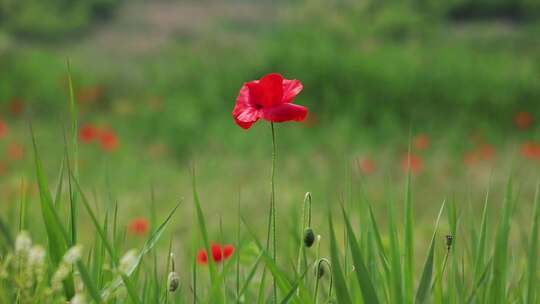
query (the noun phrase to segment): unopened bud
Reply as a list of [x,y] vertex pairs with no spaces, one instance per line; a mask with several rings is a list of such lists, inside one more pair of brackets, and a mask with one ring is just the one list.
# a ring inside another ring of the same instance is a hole
[[308,227],[304,231],[304,243],[306,247],[310,248],[313,244],[315,240],[315,236],[313,231],[314,230]]
[[168,278],[168,286],[169,292],[175,292],[179,286],[180,284],[180,279],[177,273],[173,271],[169,273]]
[[448,250],[450,250],[451,247],[453,242],[453,236],[449,234],[448,235],[447,234],[445,238],[446,240],[446,245]]

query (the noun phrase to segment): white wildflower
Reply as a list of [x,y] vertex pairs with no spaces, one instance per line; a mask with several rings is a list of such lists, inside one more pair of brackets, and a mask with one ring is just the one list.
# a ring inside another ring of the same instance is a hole
[[87,303],[85,295],[81,293],[77,293],[70,301],[70,304],[85,304]]
[[137,262],[138,251],[136,249],[132,249],[127,252],[124,255],[121,259],[119,265],[119,271],[124,272],[122,273],[127,273]]
[[54,291],[60,291],[62,288],[62,281],[67,278],[70,272],[71,271],[70,266],[63,262],[62,262],[54,274],[51,280],[51,286]]
[[45,262],[45,257],[46,253],[43,247],[39,245],[35,245],[30,249],[28,258],[28,262],[30,267],[42,267]]
[[82,246],[80,245],[76,245],[72,247],[64,254],[63,261],[68,264],[71,265],[72,265],[78,261],[82,256]]
[[31,248],[32,244],[32,241],[27,231],[22,231],[17,235],[15,245],[15,250],[17,254],[21,254],[26,255]]

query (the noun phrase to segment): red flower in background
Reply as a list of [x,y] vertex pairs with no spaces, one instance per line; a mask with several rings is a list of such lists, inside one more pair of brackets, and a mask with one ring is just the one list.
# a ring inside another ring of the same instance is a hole
[[90,143],[97,139],[100,133],[98,128],[91,124],[86,124],[81,127],[79,133],[79,137],[82,142],[86,143]]
[[525,158],[533,160],[540,160],[540,144],[539,144],[532,142],[525,142],[521,147],[521,153]]
[[9,110],[12,116],[17,117],[24,113],[24,103],[22,99],[15,97],[11,99],[9,103]]
[[532,125],[533,121],[533,119],[532,115],[528,112],[523,111],[517,113],[514,118],[514,122],[517,128],[521,129],[522,130],[528,129]]
[[422,169],[423,165],[423,161],[421,157],[417,155],[411,154],[407,154],[409,155],[405,155],[402,159],[401,164],[403,170],[408,172],[409,170],[414,174],[416,174]]
[[252,125],[261,118],[268,121],[273,122],[302,121],[306,118],[308,111],[306,107],[291,103],[303,88],[301,81],[284,79],[282,75],[275,73],[264,75],[261,79],[245,83],[240,90],[232,114],[235,121],[239,126],[245,129],[249,129]]
[[472,152],[468,152],[464,154],[463,161],[465,165],[470,167],[471,166],[475,165],[478,161],[478,156],[476,153]]
[[367,175],[373,173],[373,172],[375,169],[375,164],[373,160],[369,158],[364,158],[359,161],[359,168],[362,173]]
[[140,217],[141,218],[135,218],[130,222],[128,226],[128,230],[131,234],[135,235],[139,235],[141,236],[146,234],[148,230],[149,226],[148,220],[144,218]]
[[478,147],[478,153],[481,159],[486,160],[492,159],[495,155],[495,151],[494,147],[489,144],[485,143]]
[[24,147],[17,143],[13,142],[9,144],[6,149],[6,152],[8,159],[13,160],[19,160],[23,159],[24,155]]
[[99,137],[101,146],[103,150],[107,152],[111,152],[115,151],[118,147],[119,145],[119,141],[115,133],[111,130],[105,130],[100,133]]
[[[212,243],[210,246],[210,252],[212,256],[213,261],[217,263],[228,259],[234,252],[234,245],[227,245],[221,246],[220,244]],[[206,250],[200,249],[197,255],[197,262],[200,264],[208,264],[208,256]]]
[[424,150],[430,147],[430,140],[428,136],[425,134],[417,134],[413,140],[413,145],[416,150]]
[[4,121],[0,119],[0,139],[4,138],[7,134],[7,129],[8,131],[7,125]]

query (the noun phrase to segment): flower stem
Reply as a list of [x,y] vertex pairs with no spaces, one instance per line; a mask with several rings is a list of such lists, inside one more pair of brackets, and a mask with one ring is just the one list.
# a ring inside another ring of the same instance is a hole
[[[272,258],[275,265],[276,261],[276,221],[275,198],[275,177],[276,151],[276,139],[275,130],[273,122],[271,122],[272,144],[272,155],[271,178],[271,186],[270,207],[268,223],[268,228],[266,248],[268,253],[270,246],[270,242],[272,239]],[[277,289],[276,282],[275,278],[273,278],[273,303],[277,303]]]

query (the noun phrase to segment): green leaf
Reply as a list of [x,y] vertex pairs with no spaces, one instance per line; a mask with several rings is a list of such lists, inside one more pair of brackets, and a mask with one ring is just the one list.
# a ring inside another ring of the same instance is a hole
[[428,292],[430,288],[433,270],[434,254],[434,246],[436,238],[439,222],[441,218],[444,209],[445,203],[444,201],[441,207],[436,221],[435,228],[428,251],[428,255],[426,259],[420,280],[416,295],[415,303],[420,304],[425,302],[427,298]]
[[370,275],[365,264],[355,235],[347,215],[342,205],[342,211],[343,215],[346,225],[348,238],[349,242],[349,246],[352,254],[352,260],[355,268],[355,272],[358,283],[360,287],[364,303],[371,303],[375,304],[379,302],[375,289],[371,280]]
[[530,230],[530,234],[528,254],[527,282],[527,287],[526,300],[525,302],[529,304],[536,303],[536,293],[538,281],[537,278],[538,244],[538,233],[539,211],[539,182],[537,182],[534,200],[533,218]]
[[102,302],[97,288],[95,284],[92,280],[90,276],[89,272],[85,265],[80,261],[77,261],[76,265],[79,270],[80,275],[81,279],[84,284],[90,295],[96,303],[100,303]]
[[330,210],[328,212],[328,218],[330,233],[330,243],[332,267],[332,271],[333,279],[337,297],[338,303],[353,303],[351,300],[346,283],[339,261],[339,257],[337,243],[335,237],[334,229]]

